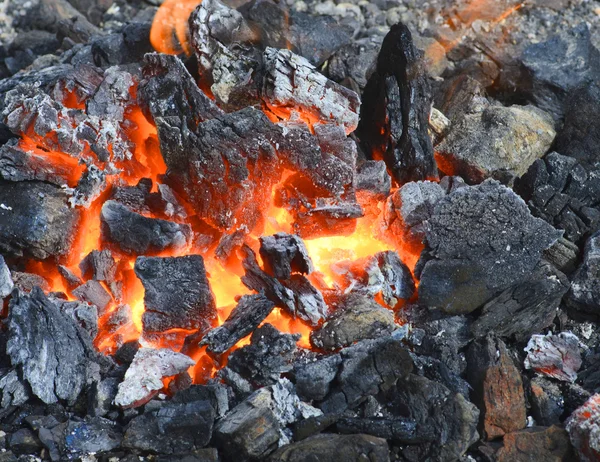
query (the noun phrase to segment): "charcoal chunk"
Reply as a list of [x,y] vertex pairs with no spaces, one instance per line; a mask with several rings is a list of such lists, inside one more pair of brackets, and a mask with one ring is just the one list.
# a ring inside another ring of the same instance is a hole
[[364,193],[369,194],[373,197],[381,200],[389,196],[391,188],[391,179],[388,173],[384,162],[381,161],[367,160],[358,165],[356,175],[356,185],[357,193],[363,192]]
[[280,449],[271,456],[270,460],[274,462],[299,462],[309,460],[333,460],[337,459],[351,461],[364,459],[385,462],[390,460],[388,445],[385,439],[362,434],[349,435],[322,434],[313,436]]
[[169,249],[175,250],[183,248],[190,243],[191,235],[191,229],[189,225],[176,223],[160,219],[147,218],[132,211],[122,204],[109,200],[104,203],[101,213],[102,232],[105,239],[115,244],[125,252],[139,255],[147,253],[158,252]]
[[111,283],[115,281],[116,270],[117,270],[115,261],[110,250],[94,250],[89,253],[79,265],[83,277],[97,281],[104,281],[108,283]]
[[507,434],[503,439],[502,446],[496,454],[497,462],[506,462],[537,461],[542,462],[550,460],[556,460],[565,461],[574,460],[575,455],[567,433],[564,429],[556,425],[549,427],[534,427]]
[[46,183],[26,181],[14,182],[0,180],[0,210],[0,251],[8,255],[21,256],[25,254],[41,259],[63,255],[69,251],[79,217],[79,212],[67,206],[67,194],[58,187]]
[[60,186],[68,184],[73,172],[70,165],[63,165],[51,162],[48,158],[43,155],[32,152],[28,152],[19,146],[16,141],[10,141],[0,147],[0,178],[15,182],[36,180],[50,183]]
[[272,236],[264,236],[260,238],[261,245],[260,252],[263,262],[265,271],[269,274],[279,279],[289,279],[292,273],[310,274],[313,270],[313,265],[307,250],[301,238],[295,235],[283,233],[278,233]]
[[532,369],[542,374],[562,381],[573,382],[576,380],[578,371],[582,364],[582,360],[580,350],[580,342],[577,336],[570,332],[562,332],[556,335],[533,335],[529,341],[525,350],[527,354],[524,363],[525,369]]
[[162,332],[171,328],[198,329],[203,326],[212,324],[216,319],[216,306],[206,274],[203,257],[199,255],[190,255],[182,257],[137,257],[134,269],[136,274],[140,278],[145,289],[144,302],[146,309],[142,319],[145,332]]
[[520,342],[525,342],[532,335],[540,332],[551,325],[563,297],[569,289],[569,282],[566,276],[551,265],[541,261],[527,280],[504,291],[484,305],[480,315],[473,324],[471,329],[476,338],[482,337],[492,332],[503,338],[515,339]]
[[600,233],[595,233],[588,241],[585,247],[585,252],[583,261],[573,276],[570,292],[567,297],[567,303],[576,309],[586,313],[598,314],[598,300],[600,300]]
[[343,358],[338,354],[328,356],[324,357],[316,361],[309,361],[304,363],[299,361],[294,364],[294,371],[298,395],[305,401],[322,400],[328,395]]
[[84,302],[67,301],[58,299],[52,300],[59,305],[61,311],[68,316],[87,332],[89,333],[91,339],[95,339],[98,333],[98,309],[95,305]]
[[43,446],[40,441],[32,431],[26,428],[23,428],[18,430],[10,436],[9,445],[10,449],[15,453],[24,455],[31,454],[36,454],[40,452]]
[[37,274],[13,271],[11,273],[12,280],[14,284],[14,287],[25,293],[31,292],[34,288],[39,287],[45,292],[50,292],[50,286],[48,282],[41,276]]
[[112,297],[110,295],[99,282],[95,280],[92,280],[73,290],[73,295],[79,300],[83,302],[87,302],[97,307],[99,316],[102,316],[106,313],[108,308],[112,301]]
[[89,417],[80,422],[70,421],[67,427],[67,435],[65,439],[65,448],[67,453],[71,456],[81,456],[93,453],[98,453],[107,452],[120,447],[123,436],[118,425],[107,419],[100,417]]
[[8,268],[2,255],[0,255],[0,300],[4,299],[12,292],[14,285],[9,268]]
[[3,409],[7,409],[11,406],[20,406],[26,403],[30,397],[30,393],[28,387],[20,378],[16,370],[10,370],[0,372],[0,404]]
[[480,185],[467,188],[460,188],[438,202],[430,219],[427,234],[427,242],[433,258],[425,263],[420,275],[419,294],[420,301],[430,307],[438,307],[451,314],[468,313],[479,307],[498,293],[514,284],[531,272],[540,260],[543,250],[550,247],[562,234],[542,220],[531,216],[525,203],[509,189],[492,180],[487,180]]
[[381,306],[372,299],[358,295],[345,298],[338,311],[319,328],[311,332],[310,339],[312,346],[324,350],[334,350],[348,346],[360,340],[378,338],[390,335],[396,328],[393,312]]
[[576,451],[580,459],[585,462],[591,462],[600,458],[600,451],[595,443],[595,439],[594,435],[597,430],[600,419],[600,395],[595,394],[575,411],[568,419],[566,427],[570,440]]
[[428,122],[432,99],[429,81],[420,68],[420,56],[413,42],[411,33],[406,25],[399,23],[392,27],[383,42],[377,61],[376,69],[370,78],[363,93],[359,127],[357,133],[367,153],[383,153],[383,157],[394,179],[400,184],[410,181],[423,180],[438,177],[431,139],[428,133]]
[[60,399],[74,402],[84,387],[91,382],[99,379],[100,361],[93,347],[89,334],[79,327],[68,317],[62,313],[57,305],[46,297],[39,288],[35,288],[28,296],[18,292],[14,293],[9,306],[9,336],[7,346],[7,351],[13,365],[19,367],[35,395],[47,404],[54,403]]
[[275,306],[272,302],[268,300],[265,296],[259,294],[257,295],[246,295],[241,297],[236,306],[227,319],[223,324],[207,333],[203,338],[199,345],[208,345],[207,351],[219,354],[223,353],[228,350],[244,337],[253,332],[271,312]]
[[560,389],[557,384],[550,380],[543,377],[535,377],[531,380],[530,387],[530,397],[532,415],[536,422],[544,426],[550,426],[556,424],[560,424],[561,417],[564,412],[564,399]]

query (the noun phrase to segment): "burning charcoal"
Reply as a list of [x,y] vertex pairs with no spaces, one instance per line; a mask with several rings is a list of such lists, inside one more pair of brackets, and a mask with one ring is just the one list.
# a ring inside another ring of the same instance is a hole
[[48,282],[42,277],[36,274],[20,272],[13,271],[11,274],[12,280],[14,284],[14,287],[25,293],[31,292],[34,288],[38,287],[42,289],[45,293],[50,291],[50,286]]
[[458,189],[438,202],[430,219],[427,234],[427,242],[434,258],[425,262],[420,273],[419,300],[428,307],[438,307],[451,314],[469,313],[486,302],[499,292],[509,287],[530,273],[540,260],[542,251],[549,247],[562,235],[543,220],[531,216],[524,202],[509,189],[492,180],[486,180],[482,185]]
[[162,332],[171,328],[198,329],[206,325],[211,325],[216,319],[216,308],[214,298],[207,278],[202,255],[189,255],[181,257],[137,257],[134,269],[136,274],[140,278],[145,289],[144,302],[146,309],[142,319],[145,332]]
[[350,461],[363,459],[385,462],[389,461],[389,448],[385,439],[360,434],[352,435],[319,434],[281,448],[271,456],[270,460],[274,462],[299,462],[309,460],[341,460]]
[[67,289],[72,290],[84,284],[84,283],[81,279],[65,266],[62,265],[58,265],[57,269],[60,274],[65,282]]
[[271,312],[275,305],[264,296],[259,294],[257,295],[246,295],[241,297],[238,303],[225,322],[221,325],[206,334],[199,345],[208,345],[208,351],[218,354],[224,353],[237,343],[241,339],[254,331]]
[[532,106],[521,107],[517,106],[506,107],[498,106],[488,106],[481,112],[468,115],[452,126],[444,141],[436,147],[436,154],[440,169],[449,174],[459,175],[474,183],[480,182],[487,178],[493,177],[504,182],[511,182],[516,177],[522,176],[536,159],[540,158],[548,151],[556,135],[551,117],[542,111]]
[[600,70],[600,53],[592,44],[590,31],[584,23],[567,32],[554,36],[545,42],[532,44],[527,47],[521,58],[522,64],[525,70],[524,75],[525,81],[519,82],[519,88],[531,88],[530,96],[537,106],[552,113],[556,119],[562,119],[565,101],[569,92],[578,87],[584,87],[597,80]]
[[86,168],[73,191],[73,195],[69,200],[71,206],[81,206],[87,208],[94,202],[107,187],[106,176],[105,172],[92,164]]
[[160,454],[187,454],[206,446],[211,439],[215,417],[215,411],[210,401],[206,399],[198,399],[195,395],[178,392],[171,401],[162,404],[158,409],[150,411],[132,419],[127,428],[122,447],[144,451],[150,451]]
[[162,378],[174,376],[187,369],[196,363],[188,356],[166,349],[139,348],[125,375],[123,382],[119,386],[115,404],[124,408],[141,406],[147,402],[163,388]]
[[598,314],[598,301],[600,298],[600,232],[593,235],[588,241],[585,248],[584,260],[573,276],[572,280],[571,289],[567,297],[567,303],[571,306],[580,311],[594,314]]
[[469,115],[480,113],[491,104],[486,97],[485,90],[480,82],[465,74],[462,74],[454,78],[447,80],[444,85],[444,92],[443,99],[440,103],[440,108],[443,114],[450,119],[451,124],[457,123]]
[[30,397],[30,392],[28,388],[21,380],[16,370],[12,370],[8,371],[4,371],[0,373],[0,405],[2,409],[6,409],[10,406],[20,406],[27,402]]
[[[60,398],[74,403],[85,385],[94,380],[98,380],[99,358],[94,350],[90,337],[69,318],[61,312],[57,304],[47,298],[39,288],[35,288],[28,296],[17,292],[9,304],[9,337],[7,345],[7,352],[14,366],[19,366],[24,378],[29,384],[34,394],[45,403],[56,403]],[[43,344],[45,348],[39,349]]]
[[490,336],[474,341],[467,351],[468,371],[468,380],[473,388],[472,398],[482,411],[481,422],[485,439],[491,440],[510,432],[526,428],[526,413],[525,400],[522,379],[519,371],[514,364],[503,341]]
[[564,399],[558,385],[550,380],[543,377],[535,377],[531,380],[530,387],[530,398],[532,416],[538,424],[545,426],[560,424],[562,414],[564,413]]
[[392,405],[404,409],[403,414],[408,415],[416,424],[415,434],[413,439],[405,441],[408,445],[403,444],[407,459],[420,460],[458,460],[479,437],[477,430],[477,425],[479,417],[479,409],[461,395],[453,393],[441,384],[431,381],[426,378],[411,374],[405,379],[398,382],[394,390],[394,400]]
[[412,370],[412,361],[408,353],[400,342],[389,337],[376,340],[364,340],[354,345],[341,350],[342,362],[336,378],[337,385],[322,404],[321,408],[325,413],[341,411],[357,406],[365,397],[376,394],[392,387],[398,380],[406,377]]
[[282,333],[270,324],[266,324],[252,332],[250,344],[231,353],[228,362],[228,367],[259,386],[269,385],[277,381],[281,374],[291,371],[293,367],[293,362],[297,349],[296,343],[301,336]]
[[501,337],[513,339],[519,342],[525,342],[534,334],[540,332],[552,324],[556,316],[556,312],[563,297],[569,288],[569,282],[565,275],[548,263],[541,261],[530,276],[521,283],[507,289],[485,304],[480,315],[475,321],[472,326],[473,335],[478,338],[492,332]]
[[388,173],[384,162],[380,161],[368,160],[362,163],[357,167],[356,178],[356,185],[357,193],[370,195],[371,197],[379,200],[383,200],[389,196],[391,188],[391,179]]
[[183,219],[187,217],[185,209],[177,198],[174,192],[170,187],[165,184],[160,183],[156,186],[158,186],[159,193],[163,204],[164,210],[165,215],[169,217],[177,217]]
[[79,300],[83,302],[87,302],[97,307],[99,316],[102,317],[106,313],[108,308],[112,301],[112,297],[104,288],[100,283],[94,280],[92,280],[87,282],[83,285],[73,290],[73,295]]
[[0,301],[8,296],[12,292],[14,285],[9,268],[8,268],[2,255],[0,255]]
[[441,186],[437,183],[426,181],[420,181],[407,183],[398,190],[391,199],[397,212],[399,218],[404,226],[411,229],[411,234],[424,237],[425,233],[424,222],[429,219],[433,212],[435,205],[446,195]]
[[377,61],[376,71],[371,76],[362,96],[363,103],[360,114],[360,123],[357,133],[367,153],[381,153],[394,179],[400,184],[410,181],[424,180],[437,177],[437,170],[434,158],[432,143],[428,133],[428,122],[432,101],[429,83],[426,76],[419,69],[420,57],[414,45],[410,31],[404,24],[399,23],[393,26],[383,42]]
[[88,417],[82,421],[77,422],[73,421],[69,422],[66,433],[68,436],[65,440],[65,449],[70,457],[82,456],[86,454],[107,452],[120,447],[123,438],[120,427],[112,421],[99,417]]
[[70,208],[66,202],[67,196],[61,189],[46,183],[28,181],[15,183],[0,180],[0,247],[0,251],[9,255],[21,256],[25,253],[39,259],[62,255],[69,251],[79,216],[78,212]]
[[164,220],[145,217],[130,210],[125,206],[114,201],[106,201],[102,208],[101,214],[102,230],[104,238],[117,245],[122,250],[128,253],[143,254],[150,252],[157,252],[169,249],[180,249],[188,245],[191,238],[191,229],[189,225],[176,223]]
[[597,439],[596,437],[600,421],[600,395],[597,394],[592,396],[589,400],[574,412],[569,418],[567,422],[566,429],[569,434],[570,440],[577,452],[580,459],[584,462],[592,462],[600,459],[600,451],[596,443]]
[[327,315],[328,309],[322,295],[304,276],[295,274],[287,281],[281,281],[267,274],[259,267],[256,256],[251,248],[245,245],[242,250],[245,254],[245,258],[242,263],[245,271],[242,281],[248,288],[261,292],[276,305],[284,309],[293,316],[297,316],[313,325],[317,325]]
[[502,441],[502,446],[496,454],[496,458],[497,462],[512,462],[528,460],[537,461],[547,461],[551,460],[564,461],[575,460],[575,456],[572,449],[567,432],[561,427],[555,425],[548,428],[542,427],[535,427],[522,430],[505,435]]
[[311,333],[310,338],[311,344],[316,348],[324,350],[335,350],[349,346],[360,340],[378,338],[388,336],[395,330],[394,312],[382,307],[372,299],[358,295],[351,295],[345,299],[338,311],[319,328]]
[[260,238],[260,254],[262,258],[265,270],[269,274],[279,279],[289,279],[292,273],[310,274],[313,270],[313,265],[307,250],[301,238],[295,235],[283,233],[278,233],[272,236],[264,236]]
[[276,114],[290,112],[290,108],[297,108],[300,113],[308,118],[314,118],[320,121],[334,123],[341,125],[345,128],[346,135],[352,133],[357,127],[359,120],[358,114],[360,105],[360,98],[356,93],[329,80],[321,74],[305,59],[286,49],[278,49],[267,47],[263,55],[265,75],[261,95],[268,108]]
[[110,283],[115,281],[116,267],[116,263],[110,250],[92,250],[82,261],[79,265],[83,277],[97,281],[103,281]]
[[93,341],[98,333],[98,309],[96,305],[92,304],[60,300],[56,299],[54,302],[59,305],[61,312],[69,317],[86,331],[87,331]]
[[322,400],[328,395],[343,358],[338,354],[334,354],[315,361],[309,361],[305,363],[297,361],[294,366],[294,372],[298,394],[304,401]]
[[557,335],[549,334],[545,336],[541,335],[533,335],[525,349],[527,353],[524,364],[526,369],[532,369],[547,376],[564,381],[574,382],[577,377],[577,372],[581,366],[582,360],[579,347],[580,343],[578,337],[569,332],[562,332]]

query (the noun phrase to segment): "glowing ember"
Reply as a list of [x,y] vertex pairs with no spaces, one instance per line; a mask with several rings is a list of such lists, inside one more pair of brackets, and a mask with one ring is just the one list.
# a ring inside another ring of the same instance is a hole
[[150,34],[150,41],[155,50],[163,53],[176,55],[182,53],[191,54],[191,50],[188,38],[189,32],[188,19],[193,10],[201,3],[201,0],[166,0],[160,7],[154,18]]

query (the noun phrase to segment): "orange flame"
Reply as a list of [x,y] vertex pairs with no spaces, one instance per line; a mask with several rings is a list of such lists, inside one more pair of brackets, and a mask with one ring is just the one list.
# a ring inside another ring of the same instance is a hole
[[183,52],[189,56],[192,52],[188,39],[189,31],[188,18],[202,0],[166,0],[159,8],[155,16],[151,27],[150,36],[151,43],[155,50],[166,54],[177,55]]

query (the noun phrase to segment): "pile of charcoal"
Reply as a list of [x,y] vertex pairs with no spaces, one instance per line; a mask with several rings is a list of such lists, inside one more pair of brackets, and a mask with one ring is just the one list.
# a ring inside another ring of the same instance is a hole
[[[199,462],[403,461],[494,462],[600,461],[600,10],[587,0],[347,0],[188,0],[190,14],[182,23],[165,24],[161,37],[181,53],[167,54],[155,43],[157,13],[173,7],[177,0],[0,0],[0,462],[44,460]],[[309,243],[318,237],[353,238],[366,222],[382,246],[363,259],[335,261],[329,281]],[[225,290],[236,303],[225,313],[215,290],[232,276],[240,281]],[[274,209],[287,211],[288,231],[274,230]],[[304,335],[284,326],[303,325]]]

